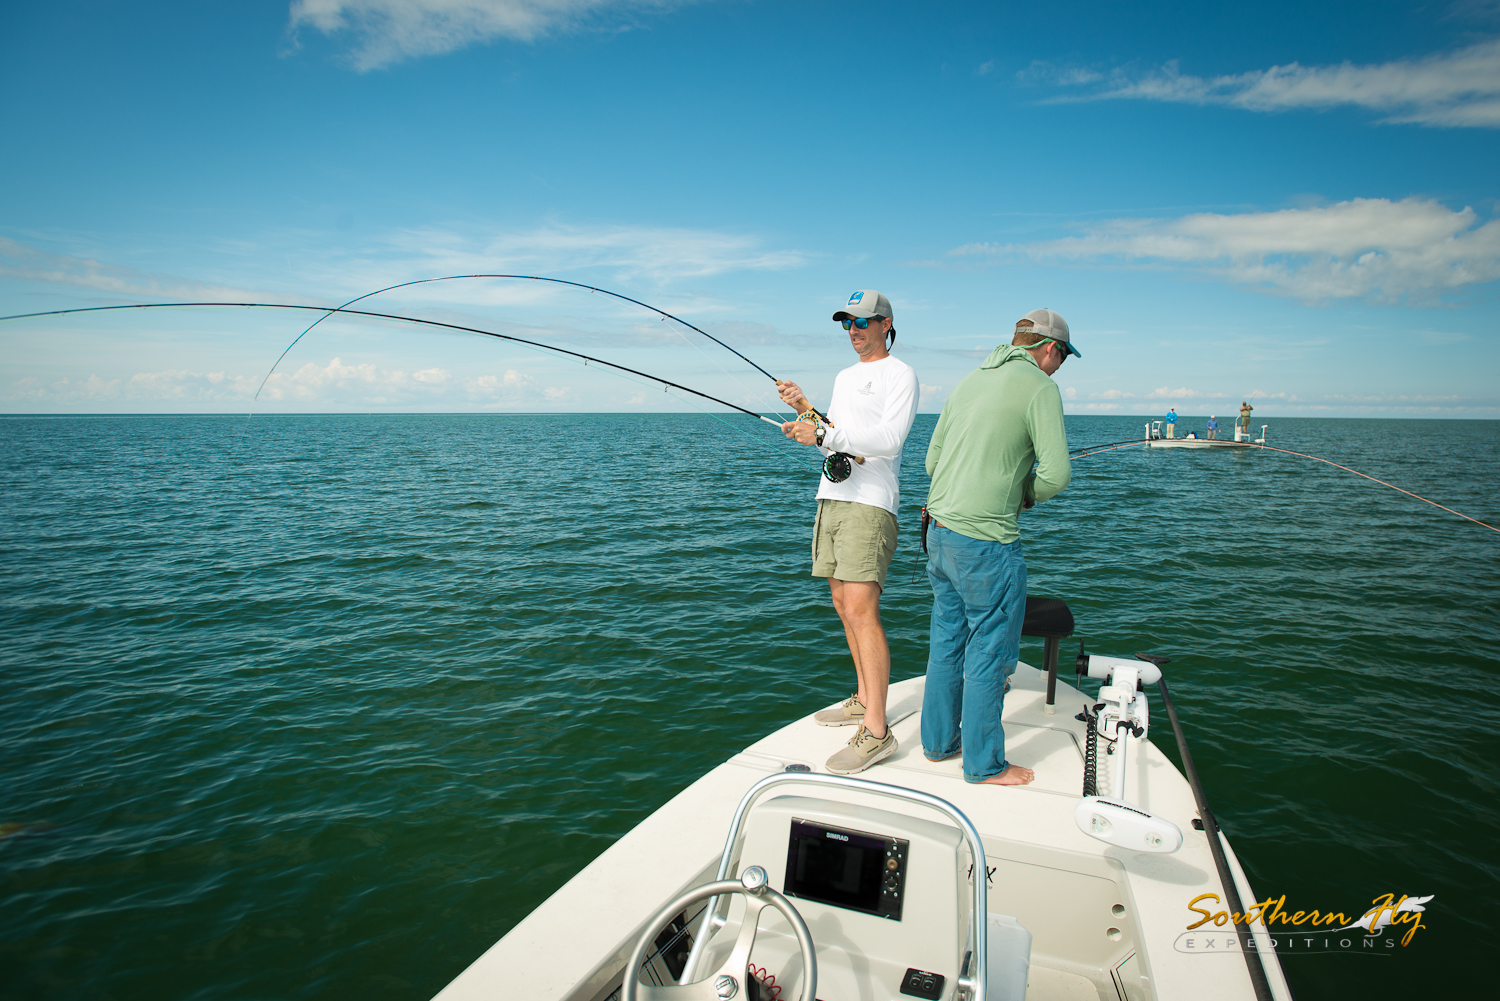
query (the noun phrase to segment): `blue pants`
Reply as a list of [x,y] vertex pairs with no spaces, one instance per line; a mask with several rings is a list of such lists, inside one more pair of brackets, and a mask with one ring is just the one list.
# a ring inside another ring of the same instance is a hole
[[921,738],[925,755],[933,761],[951,757],[962,748],[964,778],[970,782],[981,782],[1006,770],[1002,721],[1004,685],[1016,668],[1025,607],[1027,576],[1020,540],[1007,544],[972,538],[933,524],[930,530],[928,573],[935,593],[930,629],[930,650],[921,722]]

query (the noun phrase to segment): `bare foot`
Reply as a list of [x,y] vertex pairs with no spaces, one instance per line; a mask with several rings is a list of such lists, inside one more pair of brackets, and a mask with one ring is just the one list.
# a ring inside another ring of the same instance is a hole
[[1009,764],[1006,769],[996,776],[983,780],[982,784],[1013,785],[1023,785],[1031,783],[1034,778],[1033,770],[1014,764]]

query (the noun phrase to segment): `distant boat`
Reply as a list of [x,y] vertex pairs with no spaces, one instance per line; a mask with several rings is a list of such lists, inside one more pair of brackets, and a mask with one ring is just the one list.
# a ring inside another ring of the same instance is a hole
[[1155,420],[1145,425],[1145,443],[1147,447],[1203,449],[1214,448],[1249,448],[1265,444],[1268,425],[1262,425],[1262,436],[1257,439],[1250,439],[1248,429],[1242,429],[1237,423],[1233,425],[1234,439],[1202,438],[1197,436],[1196,432],[1189,432],[1187,436],[1181,438],[1164,436],[1163,428],[1164,420]]

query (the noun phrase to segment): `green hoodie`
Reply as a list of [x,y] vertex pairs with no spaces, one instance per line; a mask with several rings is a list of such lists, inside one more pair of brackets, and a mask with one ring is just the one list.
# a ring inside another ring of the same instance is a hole
[[1003,344],[995,348],[979,368],[964,378],[945,404],[927,452],[926,467],[931,479],[927,508],[934,518],[951,530],[973,538],[1009,543],[1019,539],[1018,517],[1024,500],[1040,502],[1051,498],[1067,486],[1071,476],[1060,391],[1055,382],[1042,371],[1026,348]]

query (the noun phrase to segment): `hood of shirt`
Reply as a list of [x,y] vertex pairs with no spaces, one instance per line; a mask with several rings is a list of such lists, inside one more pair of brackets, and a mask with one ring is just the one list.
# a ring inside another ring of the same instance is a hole
[[1028,363],[1039,368],[1035,359],[1027,348],[1013,345],[1003,344],[995,348],[980,366],[981,369],[992,369],[1024,359]]

